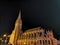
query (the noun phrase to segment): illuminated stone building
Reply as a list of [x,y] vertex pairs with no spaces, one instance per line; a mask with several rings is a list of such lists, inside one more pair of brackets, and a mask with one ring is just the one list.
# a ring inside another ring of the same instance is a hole
[[18,42],[18,45],[57,45],[57,41],[53,36],[53,32],[51,31],[47,31],[47,34],[45,34],[44,29],[39,27],[31,29],[30,29],[24,32],[18,40],[17,44]]
[[10,38],[9,43],[7,44],[18,45],[57,45],[57,39],[54,38],[53,33],[52,31],[44,31],[46,30],[40,27],[35,28],[26,30],[24,33],[22,30],[22,26],[21,13],[20,13],[16,21],[14,30],[13,30],[11,35]]

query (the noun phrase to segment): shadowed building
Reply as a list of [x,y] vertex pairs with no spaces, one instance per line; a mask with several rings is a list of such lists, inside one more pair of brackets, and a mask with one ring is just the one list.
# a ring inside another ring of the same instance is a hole
[[46,34],[45,31],[43,28],[39,27],[31,29],[26,30],[23,34],[22,27],[22,23],[21,16],[21,12],[20,12],[18,17],[16,21],[14,30],[13,30],[11,35],[10,38],[9,43],[7,44],[18,45],[57,45],[57,39],[54,38],[53,33],[52,31],[46,31]]
[[60,40],[58,40],[58,45],[60,45]]

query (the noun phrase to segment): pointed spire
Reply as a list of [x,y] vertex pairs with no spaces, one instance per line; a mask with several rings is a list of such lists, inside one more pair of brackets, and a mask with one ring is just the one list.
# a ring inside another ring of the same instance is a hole
[[14,30],[13,31],[10,37],[9,43],[11,43],[13,45],[17,45],[17,40],[22,33],[22,24],[21,15],[21,11],[20,11],[16,21],[15,24]]
[[18,23],[20,23],[21,19],[21,11],[20,11],[16,21],[15,24]]
[[20,11],[15,23],[15,30],[17,27],[21,28],[19,29],[22,30],[22,24],[21,15],[21,11]]

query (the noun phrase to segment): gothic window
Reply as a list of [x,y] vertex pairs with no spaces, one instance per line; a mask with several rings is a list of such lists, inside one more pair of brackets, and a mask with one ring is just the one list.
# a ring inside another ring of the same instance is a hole
[[32,37],[30,38],[33,38],[33,34],[29,35]]
[[23,45],[23,42],[21,42],[21,45]]
[[43,41],[43,45],[44,45],[44,39]]
[[34,38],[36,38],[36,33],[34,33]]
[[39,44],[39,41],[37,41],[37,44]]
[[34,45],[36,45],[36,41],[35,40]]
[[21,38],[24,39],[23,34]]
[[41,36],[42,34],[42,32],[38,32],[38,35]]
[[46,45],[47,44],[47,40],[45,40]]
[[31,41],[31,44],[33,44],[33,41]]
[[48,44],[50,45],[50,40],[48,40]]
[[27,45],[30,45],[30,43],[29,41]]
[[32,38],[32,34],[30,34],[30,38]]
[[30,33],[29,35],[29,40],[30,38]]
[[40,44],[42,44],[42,40],[40,40]]
[[25,36],[25,39],[27,39],[27,33]]
[[27,40],[28,38],[28,33],[26,36]]
[[21,39],[23,39],[23,35],[22,34]]

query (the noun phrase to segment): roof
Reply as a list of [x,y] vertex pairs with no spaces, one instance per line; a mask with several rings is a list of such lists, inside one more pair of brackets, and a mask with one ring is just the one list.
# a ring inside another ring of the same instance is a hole
[[40,27],[36,27],[38,28],[34,28],[26,30],[23,34],[26,33],[38,32],[44,32],[44,29]]

